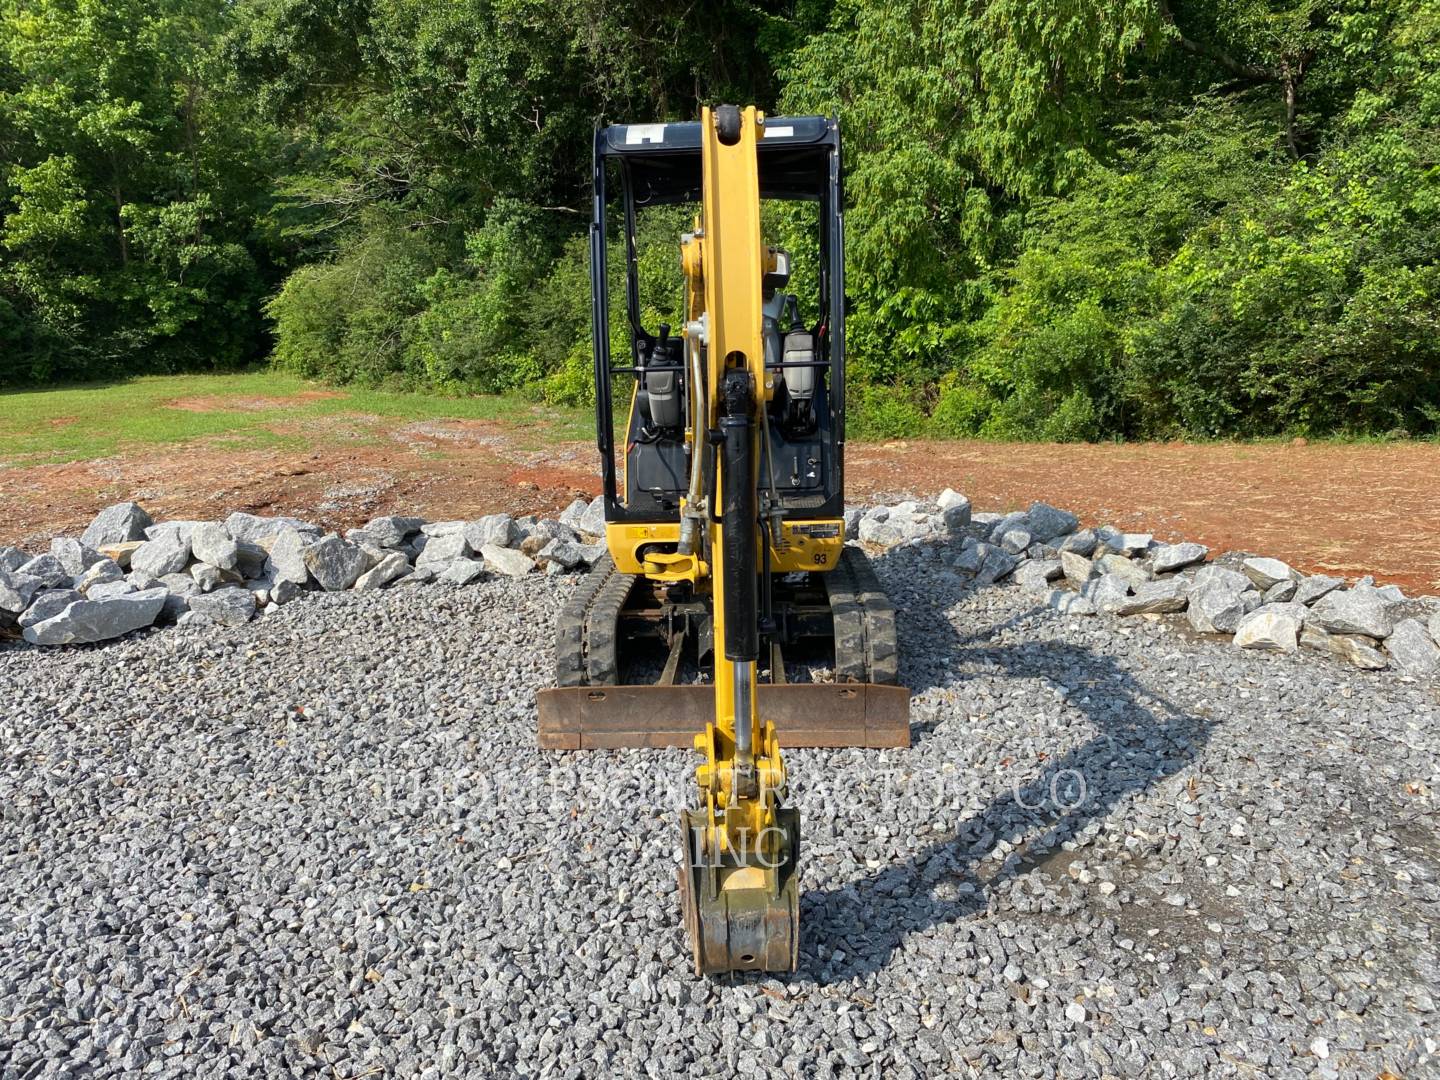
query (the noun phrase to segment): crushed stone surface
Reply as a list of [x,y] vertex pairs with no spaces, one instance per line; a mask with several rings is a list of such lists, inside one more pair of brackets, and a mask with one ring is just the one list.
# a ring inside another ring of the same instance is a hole
[[788,751],[792,802],[802,810],[802,948],[796,975],[701,980],[693,975],[677,907],[678,808],[689,802],[693,755],[679,751],[548,753],[535,748],[534,692],[550,682],[552,621],[574,578],[483,578],[476,586],[312,595],[242,627],[187,626],[52,652],[0,645],[0,851],[0,1058],[5,1076],[653,1076],[1420,1077],[1440,1075],[1440,838],[1440,693],[1435,682],[1347,668],[1312,652],[1263,657],[1184,632],[1173,618],[1083,619],[1059,615],[1012,585],[977,586],[948,567],[953,549],[899,547],[875,562],[898,611],[903,681],[914,690],[912,750]]

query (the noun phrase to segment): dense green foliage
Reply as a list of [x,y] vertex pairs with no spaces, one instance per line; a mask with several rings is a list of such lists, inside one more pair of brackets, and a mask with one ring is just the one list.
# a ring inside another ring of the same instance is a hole
[[0,335],[0,383],[40,381],[126,370],[137,364],[155,370],[232,365],[253,356],[264,340],[258,313],[270,249],[256,226],[268,182],[260,170],[274,134],[238,119],[215,55],[215,43],[231,15],[226,0],[68,0],[52,3],[0,0]]
[[[589,309],[585,238],[591,129],[599,122],[693,117],[702,101],[751,100],[772,111],[837,113],[846,133],[853,421],[858,434],[1068,439],[1317,433],[1437,433],[1440,412],[1440,0],[871,0],[715,1],[697,8],[627,0],[0,0],[0,385],[124,371],[228,367],[270,354],[286,370],[331,381],[460,392],[516,390],[570,403],[589,395]],[[673,314],[677,212],[645,222],[641,291],[653,320]]]

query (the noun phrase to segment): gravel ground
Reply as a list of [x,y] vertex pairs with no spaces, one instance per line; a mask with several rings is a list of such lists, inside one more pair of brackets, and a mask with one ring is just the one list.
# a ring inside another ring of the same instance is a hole
[[1187,637],[1165,620],[1071,619],[1037,607],[1016,587],[972,588],[925,549],[896,549],[877,563],[901,613],[902,675],[915,692],[912,751],[791,751],[792,795],[804,814],[802,970],[792,978],[695,979],[677,917],[677,809],[688,797],[690,755],[677,751],[543,755],[534,748],[533,692],[549,679],[551,614],[574,579],[488,580],[460,592],[436,587],[312,596],[242,628],[179,628],[63,651],[0,647],[3,839],[0,1074],[195,1076],[703,1075],[1423,1077],[1440,1075],[1437,794],[1440,789],[1440,693],[1436,685],[1341,667],[1313,654],[1262,656]]

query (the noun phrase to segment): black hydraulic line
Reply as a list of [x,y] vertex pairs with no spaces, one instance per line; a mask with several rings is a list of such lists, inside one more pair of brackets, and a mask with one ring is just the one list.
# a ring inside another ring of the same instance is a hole
[[723,443],[723,434],[717,429],[707,431],[704,443],[704,471],[708,486],[706,494],[710,523],[721,526],[723,522],[720,505],[717,498],[717,446]]
[[592,336],[594,347],[594,362],[596,438],[602,465],[603,490],[608,512],[616,497],[616,475],[613,432],[609,343],[608,338],[608,294],[606,284],[605,203],[604,171],[597,152],[594,175],[595,191],[590,240],[590,258],[592,297]]
[[722,494],[724,518],[722,552],[724,578],[725,658],[731,661],[755,661],[759,657],[756,546],[758,515],[756,483],[753,458],[752,380],[747,370],[727,373],[722,390],[724,409],[719,425],[724,437]]
[[774,612],[771,551],[773,536],[769,521],[763,517],[760,519],[761,537],[761,563],[760,586],[761,592],[760,615],[760,630],[766,634],[774,634],[776,627]]
[[763,447],[762,458],[772,514],[761,515],[762,563],[761,587],[762,591],[761,628],[767,634],[774,632],[775,627],[771,573],[771,547],[777,540],[774,534],[776,522],[773,512],[782,508],[774,474],[773,451],[773,435],[768,406],[765,402],[758,402],[763,420],[760,433]]
[[839,121],[831,120],[838,139],[830,161],[825,208],[829,223],[821,237],[821,264],[829,269],[826,280],[825,310],[822,314],[826,327],[825,350],[832,364],[829,398],[833,463],[834,490],[843,493],[845,489],[845,469],[844,452],[846,437],[846,323],[843,207],[844,203],[843,174],[838,137]]

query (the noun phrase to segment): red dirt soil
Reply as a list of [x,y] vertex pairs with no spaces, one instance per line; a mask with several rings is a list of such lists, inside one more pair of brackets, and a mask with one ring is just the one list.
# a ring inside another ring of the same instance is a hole
[[[977,510],[1010,510],[1039,499],[1073,510],[1087,522],[1203,542],[1214,551],[1243,550],[1279,557],[1306,571],[1355,576],[1369,573],[1413,591],[1440,593],[1440,446],[1425,444],[1354,445],[1208,444],[1047,445],[964,442],[898,442],[849,446],[846,477],[852,502],[878,495],[932,498],[947,485],[970,496]],[[365,429],[386,436],[377,444],[347,446],[321,438],[306,450],[238,450],[217,438],[181,447],[149,448],[99,460],[0,469],[0,496],[8,510],[0,525],[0,542],[39,545],[58,533],[78,533],[99,508],[124,498],[139,501],[158,519],[215,519],[235,509],[302,516],[334,528],[357,525],[380,513],[417,513],[435,521],[493,512],[556,512],[577,496],[598,493],[597,456],[590,442],[563,442],[539,451],[517,448],[514,431],[487,422],[439,420],[407,425],[364,417]]]
[[241,397],[230,395],[214,395],[177,398],[166,402],[164,407],[188,412],[203,413],[221,411],[267,411],[290,405],[316,401],[337,399],[346,396],[339,391],[310,390],[287,396]]

